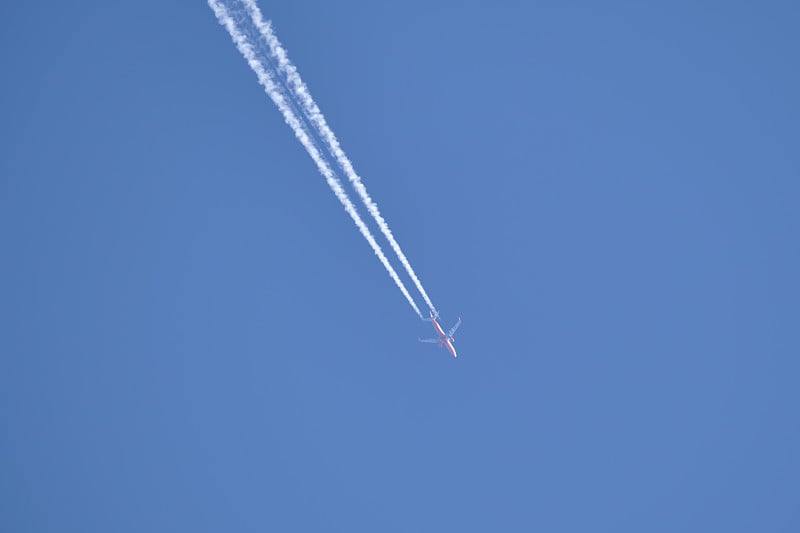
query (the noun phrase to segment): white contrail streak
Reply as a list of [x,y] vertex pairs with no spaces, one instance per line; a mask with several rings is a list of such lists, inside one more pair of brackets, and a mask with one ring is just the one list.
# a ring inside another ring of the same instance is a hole
[[269,73],[257,58],[252,46],[243,32],[237,27],[236,23],[224,5],[217,0],[208,0],[208,4],[212,9],[221,25],[225,27],[239,50],[257,76],[259,82],[283,115],[284,119],[316,164],[319,171],[353,220],[363,236],[368,242],[394,281],[416,313],[421,317],[421,313],[404,285],[361,218],[343,188],[340,182],[331,169],[286,101]]
[[325,142],[333,155],[388,241],[430,309],[435,310],[434,306],[406,257],[381,214],[376,204],[369,195],[360,177],[355,171],[351,162],[342,149],[335,135],[328,125],[324,116],[313,99],[309,91],[274,32],[269,21],[265,21],[259,8],[254,0],[240,0],[245,6],[252,20],[269,46],[271,55],[277,60],[278,68],[283,71],[308,120],[312,122],[320,136]]

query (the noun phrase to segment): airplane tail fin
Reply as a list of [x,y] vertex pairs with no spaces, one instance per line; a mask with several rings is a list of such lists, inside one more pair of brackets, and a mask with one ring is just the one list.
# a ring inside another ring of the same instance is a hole
[[423,321],[427,321],[430,322],[434,319],[438,319],[439,315],[438,311],[432,308],[429,312],[429,318],[422,318]]

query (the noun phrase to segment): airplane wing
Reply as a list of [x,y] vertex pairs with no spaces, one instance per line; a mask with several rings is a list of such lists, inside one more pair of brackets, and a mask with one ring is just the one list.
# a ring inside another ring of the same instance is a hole
[[428,343],[437,343],[437,344],[441,342],[440,339],[418,339],[419,342]]
[[459,317],[457,323],[448,331],[446,336],[449,337],[447,338],[452,337],[461,324],[461,317]]

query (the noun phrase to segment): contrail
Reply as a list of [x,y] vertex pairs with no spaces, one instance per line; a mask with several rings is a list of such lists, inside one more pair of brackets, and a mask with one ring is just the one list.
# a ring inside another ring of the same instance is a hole
[[252,47],[245,34],[237,27],[236,23],[224,5],[217,0],[208,0],[208,4],[214,12],[220,24],[225,27],[239,50],[257,76],[259,82],[283,115],[285,121],[316,164],[319,171],[353,220],[363,236],[368,242],[394,281],[416,313],[422,318],[421,313],[404,285],[361,218],[343,188],[340,182],[331,169],[286,101],[269,73],[257,58]]
[[260,10],[254,0],[239,0],[245,5],[253,22],[269,46],[270,53],[277,61],[279,70],[283,71],[308,120],[312,122],[320,136],[325,142],[333,155],[388,241],[430,309],[435,310],[434,306],[406,257],[381,214],[376,204],[369,195],[359,176],[355,171],[351,162],[342,149],[335,135],[328,125],[324,116],[313,99],[309,91],[274,32],[269,21],[265,21]]

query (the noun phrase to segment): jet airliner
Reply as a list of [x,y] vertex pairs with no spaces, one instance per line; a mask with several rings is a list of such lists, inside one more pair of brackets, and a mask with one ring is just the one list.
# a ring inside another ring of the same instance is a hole
[[432,322],[432,324],[439,338],[423,339],[418,339],[419,342],[437,344],[441,347],[446,347],[453,357],[457,357],[456,351],[453,345],[454,339],[453,335],[462,322],[460,316],[455,324],[446,334],[436,320],[438,317],[438,311],[435,315],[433,309],[430,312],[430,319],[424,319]]

